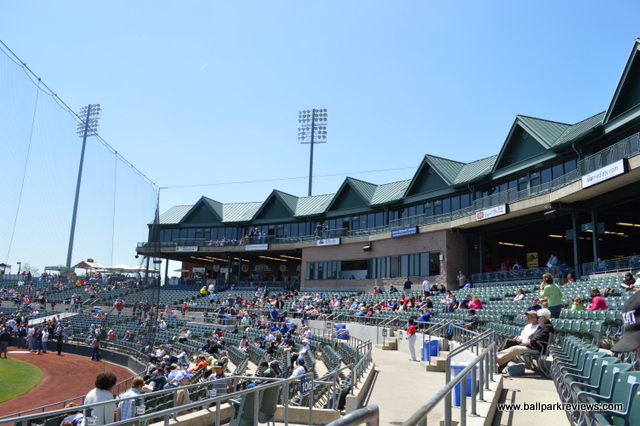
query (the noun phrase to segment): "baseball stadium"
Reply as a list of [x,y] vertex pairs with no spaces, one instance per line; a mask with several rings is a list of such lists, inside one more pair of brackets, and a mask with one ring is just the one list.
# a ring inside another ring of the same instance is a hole
[[[640,255],[635,243],[640,235],[640,40],[636,38],[618,81],[611,81],[612,100],[600,111],[575,123],[556,122],[553,118],[516,115],[498,152],[468,163],[417,152],[413,178],[379,185],[349,177],[331,194],[299,197],[276,189],[264,200],[222,204],[211,194],[160,212],[157,189],[132,166],[126,172],[139,181],[138,194],[139,206],[114,204],[114,211],[80,210],[79,217],[94,214],[97,224],[82,218],[77,226],[141,236],[134,249],[140,265],[105,266],[91,259],[49,267],[41,275],[1,265],[0,425],[81,425],[216,424],[246,425],[263,423],[347,426],[362,424],[426,425],[429,421],[445,424],[519,425],[539,421],[581,425],[634,425],[640,414],[640,330],[635,319],[640,313]],[[125,225],[118,209],[146,211],[145,221]],[[4,59],[6,67],[27,78],[22,61]],[[87,137],[90,109],[84,123],[75,115],[70,118]],[[99,149],[112,154],[116,163],[130,165],[103,142]],[[180,263],[179,277],[170,279],[169,261]],[[57,100],[45,99],[51,112],[61,107]],[[324,110],[309,110],[308,116],[321,120]]]

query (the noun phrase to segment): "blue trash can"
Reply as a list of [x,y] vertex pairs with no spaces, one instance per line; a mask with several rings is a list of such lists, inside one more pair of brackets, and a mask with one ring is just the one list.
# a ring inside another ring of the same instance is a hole
[[430,355],[433,356],[439,356],[439,347],[440,339],[433,339],[431,340]]
[[430,361],[431,352],[430,349],[429,345],[429,341],[424,341],[424,343],[422,351],[422,356],[421,360],[426,362]]
[[346,329],[346,324],[344,323],[338,323],[336,324],[335,325],[335,332],[334,337],[337,339],[348,340],[349,335],[347,330]]
[[99,307],[93,307],[93,313],[96,314],[101,311],[101,308]]
[[343,340],[348,340],[349,338],[349,333],[347,329],[341,329],[336,332],[336,338]]
[[[465,369],[469,364],[468,362],[456,362],[451,364],[451,377],[453,378]],[[461,406],[461,383],[459,383],[454,387],[453,394],[453,406]],[[472,396],[472,372],[468,371],[466,378],[466,396]],[[478,377],[479,371],[479,365],[476,365],[476,377]]]

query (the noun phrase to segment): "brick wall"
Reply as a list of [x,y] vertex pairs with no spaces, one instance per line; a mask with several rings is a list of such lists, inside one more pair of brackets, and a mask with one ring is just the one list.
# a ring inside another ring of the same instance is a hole
[[[368,237],[342,239],[343,244],[335,246],[310,247],[302,249],[302,275],[301,288],[310,290],[335,289],[371,291],[374,286],[384,286],[386,292],[391,283],[401,290],[406,277],[400,277],[388,279],[344,280],[328,280],[306,281],[307,262],[313,262],[369,259],[387,256],[393,256],[433,251],[439,251],[444,258],[440,262],[440,269],[441,275],[436,277],[429,277],[430,281],[443,284],[449,289],[458,289],[457,278],[458,270],[466,270],[465,236],[444,230],[396,238],[390,238],[390,233]],[[413,289],[419,289],[425,277],[410,277],[414,284]],[[372,251],[363,251],[363,247],[370,243],[372,244]],[[344,245],[345,240],[350,243]]]

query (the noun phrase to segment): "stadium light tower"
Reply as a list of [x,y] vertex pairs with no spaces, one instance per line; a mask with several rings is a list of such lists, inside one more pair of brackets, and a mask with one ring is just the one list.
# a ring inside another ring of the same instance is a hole
[[100,117],[101,109],[99,104],[91,104],[82,107],[78,115],[83,121],[77,124],[77,135],[83,138],[77,182],[72,219],[67,257],[66,263],[66,267],[70,268],[73,249],[74,238],[81,181],[82,177],[84,157],[87,137],[98,135],[98,120]]
[[298,128],[298,140],[303,144],[310,144],[310,161],[309,184],[308,196],[312,195],[313,154],[314,149],[313,146],[317,143],[326,143],[327,134],[326,127],[328,123],[328,115],[326,109],[314,109],[312,110],[304,110],[299,112],[299,123],[301,127]]

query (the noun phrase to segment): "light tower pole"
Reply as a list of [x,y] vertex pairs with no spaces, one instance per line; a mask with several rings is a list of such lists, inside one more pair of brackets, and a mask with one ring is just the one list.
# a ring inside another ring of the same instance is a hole
[[101,109],[99,104],[90,104],[87,106],[82,107],[78,116],[84,121],[78,123],[77,130],[77,135],[83,137],[76,189],[72,219],[67,257],[66,263],[66,267],[70,268],[72,256],[79,197],[83,168],[84,157],[87,137],[97,135],[98,133],[98,120],[100,116]]
[[315,109],[311,110],[304,110],[299,112],[299,123],[301,127],[298,130],[298,140],[303,144],[310,144],[310,163],[308,196],[312,195],[313,156],[314,146],[315,143],[327,143],[326,136],[326,126],[328,123],[328,115],[326,109]]

